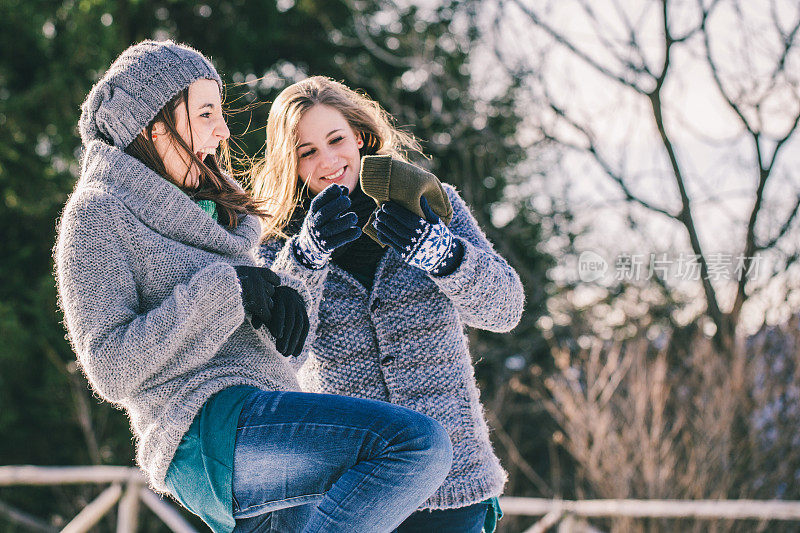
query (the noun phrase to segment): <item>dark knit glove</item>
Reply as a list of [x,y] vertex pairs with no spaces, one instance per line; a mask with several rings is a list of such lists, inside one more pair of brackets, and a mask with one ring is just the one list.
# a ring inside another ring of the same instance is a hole
[[420,217],[396,203],[391,201],[385,203],[376,213],[376,220],[374,224],[378,237],[385,243],[393,247],[406,263],[437,276],[447,275],[455,271],[462,262],[464,251],[463,244],[453,236],[448,228],[430,208],[425,197],[421,197],[420,206],[426,218]]
[[275,289],[273,296],[274,305],[272,311],[272,316],[268,324],[268,329],[275,339],[275,345],[279,352],[285,356],[296,356],[300,354],[309,331],[309,321],[304,302],[301,296],[295,289],[285,286],[280,286]]
[[342,245],[357,239],[362,233],[356,214],[351,212],[347,212],[351,205],[347,188],[336,184],[331,184],[312,200],[309,211],[304,221],[297,238],[294,242],[293,250],[296,257],[304,266],[314,269],[323,268],[328,261],[333,250]]
[[259,328],[270,321],[273,304],[273,296],[277,286],[280,285],[280,279],[274,272],[267,268],[241,265],[234,267],[242,289],[242,299],[245,311],[249,314],[251,323],[254,328]]

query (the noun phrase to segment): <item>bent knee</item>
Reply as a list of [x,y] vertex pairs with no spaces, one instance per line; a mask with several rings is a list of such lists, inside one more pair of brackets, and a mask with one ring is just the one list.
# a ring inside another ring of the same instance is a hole
[[437,467],[443,470],[445,475],[450,470],[453,454],[453,450],[451,440],[445,428],[437,421],[425,415],[415,413],[418,418],[414,421],[413,428],[418,433],[414,440],[418,443],[420,451],[425,455],[426,461],[433,467]]

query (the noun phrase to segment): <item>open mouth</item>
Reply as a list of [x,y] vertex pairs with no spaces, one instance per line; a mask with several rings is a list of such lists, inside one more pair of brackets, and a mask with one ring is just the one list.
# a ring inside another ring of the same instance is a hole
[[330,175],[321,177],[320,179],[324,181],[335,181],[339,179],[344,175],[346,168],[347,170],[347,165],[336,172]]
[[[215,156],[216,150],[208,148],[210,149],[203,149],[195,152],[196,157],[201,161],[206,164],[211,163]],[[212,159],[206,159],[210,157]]]

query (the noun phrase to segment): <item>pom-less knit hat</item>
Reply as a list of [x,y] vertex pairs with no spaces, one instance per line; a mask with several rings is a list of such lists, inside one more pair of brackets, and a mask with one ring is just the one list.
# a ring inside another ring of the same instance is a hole
[[100,139],[121,149],[126,148],[133,140],[154,118],[170,99],[198,79],[211,79],[216,81],[222,91],[222,82],[216,70],[207,58],[192,48],[169,41],[154,41],[148,40],[129,47],[115,60],[102,78],[94,86],[82,105],[82,112],[79,122],[80,135],[84,146],[93,140]]

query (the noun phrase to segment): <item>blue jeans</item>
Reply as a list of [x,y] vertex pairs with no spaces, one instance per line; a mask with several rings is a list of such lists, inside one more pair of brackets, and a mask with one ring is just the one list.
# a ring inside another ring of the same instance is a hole
[[448,435],[439,423],[417,412],[387,403],[341,396],[290,392],[258,392],[248,398],[240,414],[235,447],[233,478],[233,508],[237,532],[252,531],[301,532],[390,532],[413,512],[440,486],[450,469],[452,457],[452,448]]
[[452,509],[417,511],[404,521],[393,533],[427,533],[431,532],[442,533],[480,533],[483,529],[489,505],[485,501],[464,507]]

